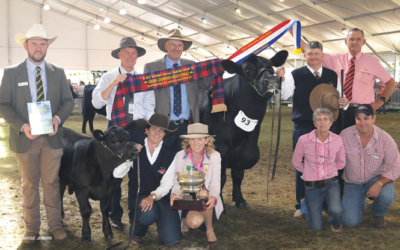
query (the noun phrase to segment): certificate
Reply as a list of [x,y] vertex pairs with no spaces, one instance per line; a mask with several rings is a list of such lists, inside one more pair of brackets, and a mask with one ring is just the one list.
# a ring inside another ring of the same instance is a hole
[[54,133],[54,130],[52,120],[52,115],[50,101],[44,101],[42,102],[32,103],[28,103],[29,123],[32,130],[31,129],[31,133],[32,135],[36,135],[49,134]]

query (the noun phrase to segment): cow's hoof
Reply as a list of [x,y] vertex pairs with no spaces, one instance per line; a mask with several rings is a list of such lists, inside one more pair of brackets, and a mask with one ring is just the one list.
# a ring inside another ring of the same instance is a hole
[[236,201],[236,207],[243,208],[248,208],[249,206],[249,205],[244,199],[241,201]]
[[82,242],[83,244],[87,244],[91,242],[91,236],[82,236]]
[[113,233],[111,232],[109,233],[104,233],[105,238],[108,239],[113,239],[114,237]]
[[82,131],[82,134],[87,134],[86,131]]

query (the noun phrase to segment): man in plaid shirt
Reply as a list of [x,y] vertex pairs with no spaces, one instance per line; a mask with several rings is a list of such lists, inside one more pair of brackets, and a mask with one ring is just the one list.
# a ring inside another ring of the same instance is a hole
[[343,224],[350,227],[355,226],[361,222],[363,211],[366,205],[366,197],[374,201],[370,206],[370,211],[374,218],[375,227],[382,228],[386,227],[386,222],[384,218],[389,208],[394,202],[396,197],[395,190],[393,183],[400,176],[400,158],[398,148],[396,143],[390,135],[381,129],[374,125],[376,118],[374,114],[374,110],[370,104],[360,104],[357,108],[355,115],[356,125],[350,127],[342,131],[340,135],[343,139],[346,155],[346,164],[344,170],[343,178],[345,182],[343,200],[344,213],[342,217]]

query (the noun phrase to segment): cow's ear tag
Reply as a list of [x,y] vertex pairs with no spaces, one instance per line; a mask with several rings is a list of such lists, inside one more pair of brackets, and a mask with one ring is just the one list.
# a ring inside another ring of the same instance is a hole
[[235,123],[238,127],[247,132],[249,132],[253,131],[256,125],[258,124],[258,120],[248,118],[244,113],[242,110],[240,110],[234,120]]
[[97,130],[93,131],[93,134],[94,138],[98,139],[96,140],[100,140],[104,137],[104,133],[100,130]]

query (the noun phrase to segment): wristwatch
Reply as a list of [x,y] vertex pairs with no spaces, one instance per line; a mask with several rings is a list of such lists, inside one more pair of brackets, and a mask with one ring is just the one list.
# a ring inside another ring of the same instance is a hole
[[383,101],[385,104],[387,101],[386,97],[382,96],[380,96],[379,99]]

